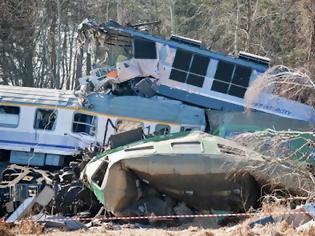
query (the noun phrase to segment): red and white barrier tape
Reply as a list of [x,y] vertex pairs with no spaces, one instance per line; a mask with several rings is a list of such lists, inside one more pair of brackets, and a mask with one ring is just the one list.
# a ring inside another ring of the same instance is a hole
[[[86,221],[95,220],[105,221],[122,220],[143,220],[147,219],[148,220],[152,219],[159,220],[169,220],[179,218],[207,218],[230,217],[239,217],[258,216],[262,217],[265,216],[269,216],[290,215],[303,214],[307,214],[307,212],[303,211],[285,211],[287,212],[257,213],[228,213],[216,214],[212,214],[180,215],[165,215],[135,216],[125,216],[103,217],[68,217],[60,219],[48,219],[46,220],[53,221],[64,221],[65,219],[74,220]],[[20,221],[18,222],[32,221],[38,221],[34,219],[27,219],[25,220]],[[4,222],[6,220],[2,218],[0,221]],[[45,218],[41,218],[40,221],[45,220]]]
[[120,216],[108,217],[103,217],[85,218],[81,218],[75,217],[76,219],[85,220],[90,220],[95,219],[107,221],[118,220],[133,220],[154,219],[166,219],[187,218],[208,218],[229,217],[237,217],[258,216],[262,216],[281,215],[285,215],[304,214],[308,214],[304,211],[286,211],[288,212],[270,213],[232,213],[212,214],[205,214],[185,215],[165,215],[159,216],[155,215],[145,216],[124,216],[118,217]]

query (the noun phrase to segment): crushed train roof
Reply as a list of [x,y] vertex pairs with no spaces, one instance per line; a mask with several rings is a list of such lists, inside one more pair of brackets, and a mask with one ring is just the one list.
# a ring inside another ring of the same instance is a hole
[[[205,118],[204,111],[199,108],[183,104],[182,102],[156,97],[151,99],[135,96],[116,96],[105,93],[92,93],[85,96],[89,103],[93,105],[91,108],[87,109],[81,108],[90,112],[93,112],[124,117],[128,120],[128,118],[135,118],[143,120],[158,120],[163,122],[198,125],[205,125]],[[67,107],[74,107],[79,110],[81,106],[77,98],[72,91],[63,90],[45,89],[9,86],[0,86],[0,103],[30,104],[40,106]]]
[[0,102],[12,103],[31,104],[45,105],[54,106],[65,106],[78,105],[77,99],[74,94],[73,91],[65,90],[46,89],[42,88],[41,89],[35,88],[26,87],[10,86],[0,85]]

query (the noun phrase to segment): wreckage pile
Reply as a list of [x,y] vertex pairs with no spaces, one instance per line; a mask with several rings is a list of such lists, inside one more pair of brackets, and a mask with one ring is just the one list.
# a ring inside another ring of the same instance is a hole
[[[249,216],[262,206],[264,197],[271,196],[276,200],[291,199],[292,209],[299,204],[309,203],[297,209],[290,219],[272,216],[250,222],[249,226],[275,222],[283,220],[297,227],[308,221],[314,221],[314,202],[315,114],[315,85],[306,74],[283,67],[274,67],[268,70],[269,59],[243,52],[237,59],[202,48],[199,42],[174,35],[169,41],[129,27],[124,27],[112,21],[99,25],[95,21],[85,20],[79,27],[79,39],[84,47],[92,52],[100,46],[107,48],[106,65],[97,64],[91,74],[80,79],[81,87],[74,95],[67,94],[79,111],[87,113],[74,121],[82,136],[93,136],[96,132],[104,134],[102,145],[91,137],[83,139],[85,150],[62,168],[44,166],[40,168],[10,164],[1,173],[0,196],[1,214],[9,224],[27,218],[50,226],[71,229],[84,228],[96,220],[123,222],[134,220],[143,224],[156,224],[171,218],[173,224],[188,223],[198,216],[218,214],[222,218],[232,216]],[[126,111],[119,113],[124,119],[113,122],[109,119],[100,131],[92,115],[98,112],[108,113],[120,104],[118,97],[137,96],[145,104],[161,103],[163,107],[178,107],[184,117],[179,118],[173,114],[176,123],[172,124],[173,117],[166,120],[161,116],[162,124],[155,124],[155,130],[150,130],[151,125],[161,111],[150,112],[138,109],[148,124],[137,120]],[[303,220],[299,221],[294,218],[302,208]],[[109,125],[116,133],[106,138]],[[111,101],[109,108],[100,102]],[[202,107],[205,111],[205,118],[200,116]],[[45,128],[51,123],[51,113]],[[31,153],[31,159],[41,157]],[[21,153],[15,152],[18,161]],[[244,113],[247,108],[253,109]]]

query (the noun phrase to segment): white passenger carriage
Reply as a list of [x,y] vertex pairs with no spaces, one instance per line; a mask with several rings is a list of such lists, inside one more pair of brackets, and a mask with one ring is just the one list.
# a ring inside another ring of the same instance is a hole
[[0,150],[10,156],[10,162],[18,164],[59,166],[63,165],[66,157],[80,154],[82,150],[92,145],[102,146],[107,144],[109,137],[119,130],[118,126],[124,122],[135,124],[142,127],[146,135],[163,130],[163,132],[177,132],[183,130],[205,130],[205,121],[204,110],[182,104],[181,102],[164,99],[158,97],[150,99],[134,96],[124,96],[118,97],[103,93],[92,93],[86,96],[87,106],[82,106],[73,91],[4,86],[0,86]]

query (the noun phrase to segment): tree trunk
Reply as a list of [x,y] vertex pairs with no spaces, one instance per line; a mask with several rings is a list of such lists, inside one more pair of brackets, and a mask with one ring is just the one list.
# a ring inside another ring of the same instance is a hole
[[24,71],[22,81],[22,85],[25,87],[32,87],[34,86],[33,69],[33,49],[27,49],[29,50],[26,54],[25,52],[25,56],[24,61],[25,59],[24,66]]
[[119,24],[123,24],[124,23],[123,20],[123,14],[124,16],[123,11],[122,0],[116,0],[117,6],[117,21]]
[[58,39],[57,46],[57,50],[56,67],[57,65],[56,74],[56,88],[59,88],[60,86],[60,73],[61,55],[61,43],[62,45],[61,38],[61,10],[62,4],[59,2],[62,0],[56,0],[57,2],[57,31]]
[[175,0],[169,0],[170,2],[169,1],[170,5],[169,7],[170,9],[171,25],[171,32],[172,34],[176,34],[177,30],[176,29],[176,23],[175,8]]
[[312,28],[311,42],[309,54],[309,68],[313,81],[315,81],[315,14],[313,15],[312,24]]
[[56,87],[57,84],[56,79],[56,44],[55,37],[56,19],[57,18],[53,17],[50,28],[49,33],[49,42],[51,50],[49,72],[50,87]]
[[87,53],[86,62],[86,75],[90,75],[91,67],[91,55],[88,51]]
[[253,16],[252,9],[252,2],[251,0],[247,0],[247,26],[246,30],[247,34],[246,37],[247,35],[246,44],[246,51],[250,51],[251,39],[252,23],[252,14]]
[[236,0],[236,17],[235,24],[234,41],[234,55],[237,55],[238,53],[238,39],[239,23],[239,10],[240,12],[239,0]]
[[81,48],[80,47],[79,52],[77,56],[76,69],[76,75],[74,83],[74,88],[76,88],[77,87],[79,83],[78,84],[78,79],[82,77],[82,72],[83,56],[83,49]]

